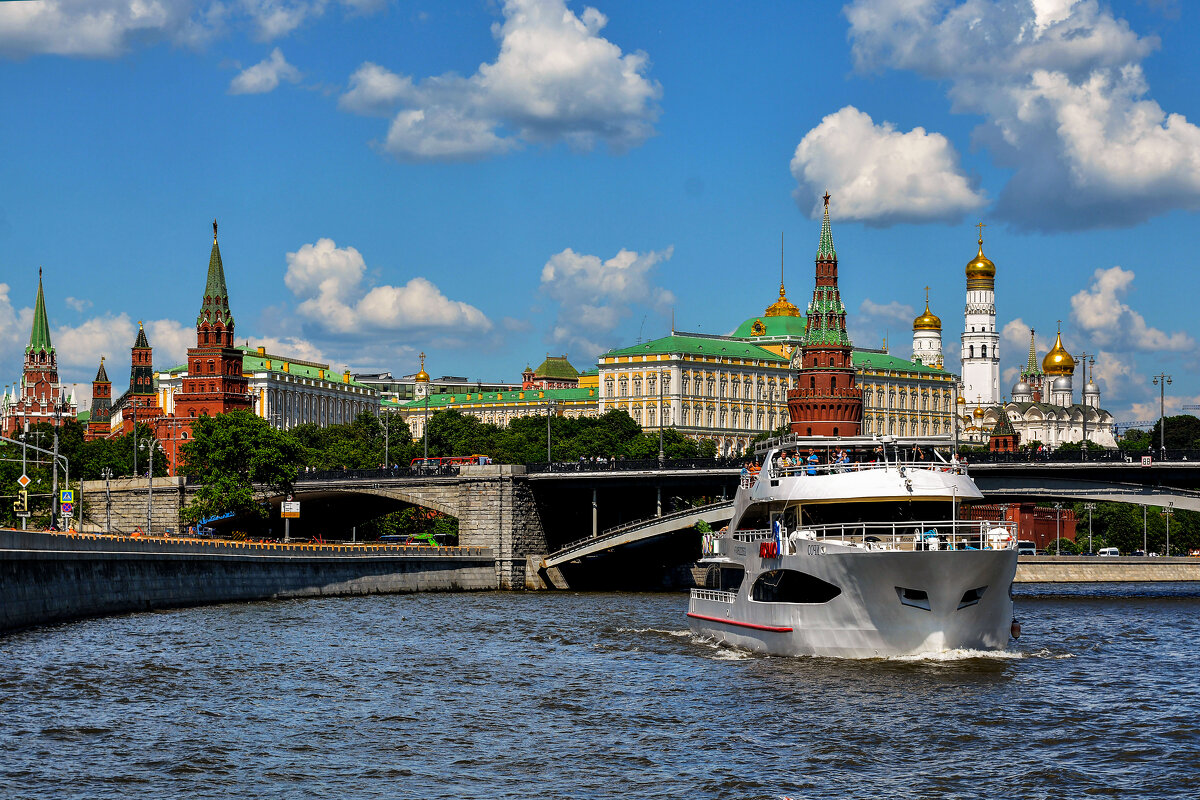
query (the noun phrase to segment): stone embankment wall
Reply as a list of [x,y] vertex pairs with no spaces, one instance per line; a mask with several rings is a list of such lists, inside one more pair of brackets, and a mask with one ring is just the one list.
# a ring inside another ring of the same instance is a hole
[[[177,532],[181,530],[180,511],[190,501],[186,479],[181,476],[153,478],[153,495],[148,491],[148,480],[143,478],[122,478],[109,481],[106,493],[105,481],[85,481],[82,486],[84,507],[81,531],[103,533],[110,522],[112,533],[130,533],[137,529],[147,531],[147,509],[152,512],[152,532],[168,531]],[[106,504],[110,500],[111,504],[106,519]]]
[[81,618],[166,608],[277,598],[428,591],[496,590],[495,555],[485,548],[454,548],[257,545],[231,542],[183,542],[0,530],[0,631]]
[[1200,558],[1110,557],[1085,556],[1071,557],[1022,556],[1019,560],[1015,579],[1015,583],[1141,582],[1200,581]]

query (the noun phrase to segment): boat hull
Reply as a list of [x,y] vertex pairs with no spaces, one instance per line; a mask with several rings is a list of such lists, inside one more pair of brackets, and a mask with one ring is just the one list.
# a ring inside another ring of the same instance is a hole
[[[862,658],[901,656],[960,650],[1000,650],[1009,646],[1013,607],[1010,590],[1017,563],[1016,550],[875,551],[829,544],[807,544],[800,554],[764,560],[748,568],[739,591],[715,600],[713,592],[693,592],[687,615],[692,632],[736,647],[775,655]],[[753,599],[752,584],[766,572],[788,570],[815,577],[841,590],[828,602],[767,602]]]

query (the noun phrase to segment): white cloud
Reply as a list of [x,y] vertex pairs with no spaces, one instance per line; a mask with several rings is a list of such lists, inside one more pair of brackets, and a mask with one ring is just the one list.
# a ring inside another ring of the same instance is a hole
[[91,300],[67,296],[64,301],[67,306],[78,312],[82,312],[93,305]]
[[480,158],[507,151],[524,143],[552,143],[564,141],[579,149],[590,149],[600,141],[617,151],[638,145],[653,133],[661,90],[658,84],[644,77],[649,58],[643,53],[626,53],[599,34],[608,21],[598,10],[587,6],[580,17],[566,7],[564,0],[506,0],[503,6],[504,22],[492,27],[501,49],[495,61],[483,64],[467,79],[451,73],[414,82],[410,79],[366,61],[350,78],[349,88],[339,102],[344,110],[367,114],[396,113],[382,148],[396,158],[408,160],[447,160]]
[[826,117],[799,142],[791,162],[791,171],[798,184],[793,194],[799,206],[813,217],[821,215],[822,203],[820,196],[827,190],[833,194],[838,218],[858,220],[881,226],[907,222],[957,221],[965,213],[985,205],[986,196],[972,188],[971,182],[960,167],[958,153],[944,136],[918,127],[904,134],[887,122],[876,125],[870,116],[850,105]]
[[366,267],[362,254],[353,247],[339,248],[331,239],[323,238],[312,244],[305,244],[298,251],[287,254],[288,266],[284,283],[301,302],[297,309],[300,316],[332,334],[368,334],[373,331],[420,330],[447,330],[466,333],[489,331],[493,325],[480,310],[464,302],[449,300],[432,282],[422,277],[414,277],[403,286],[382,285],[368,289],[362,285]]
[[869,298],[864,298],[859,309],[859,314],[864,317],[873,319],[890,320],[911,324],[917,315],[912,305],[902,304],[897,301],[891,301],[885,304],[876,303]]
[[611,258],[603,261],[597,256],[577,253],[568,248],[552,256],[543,267],[541,275],[541,290],[559,303],[560,309],[552,335],[554,341],[570,345],[590,355],[606,349],[601,340],[615,331],[621,320],[630,316],[635,306],[648,307],[660,313],[667,311],[675,299],[671,291],[652,284],[653,273],[660,263],[670,259],[674,249],[669,247],[662,251],[649,251],[643,254],[623,249]]
[[[119,56],[138,46],[150,46],[164,41],[183,46],[198,46],[234,27],[248,27],[260,40],[271,40],[288,35],[309,20],[322,15],[333,0],[37,0],[33,2],[0,2],[0,56],[20,58],[36,54],[52,54],[71,57],[111,58]],[[367,14],[383,8],[384,0],[342,0],[339,4],[352,14]]]
[[1108,269],[1097,269],[1088,288],[1080,291],[1071,298],[1072,318],[1099,345],[1123,349],[1158,352],[1163,351],[1187,352],[1196,349],[1196,341],[1182,331],[1168,334],[1147,324],[1144,317],[1121,300],[1128,293],[1135,276],[1134,272],[1115,266]]
[[229,89],[229,94],[260,94],[270,92],[277,88],[281,80],[296,83],[301,79],[301,73],[297,68],[287,62],[280,49],[276,46],[266,59],[244,70],[232,79]]
[[299,337],[286,336],[284,337],[252,337],[250,347],[263,347],[267,353],[296,359],[321,363],[330,363],[321,349],[311,342]]
[[349,89],[339,99],[339,107],[344,110],[360,114],[371,115],[390,116],[400,102],[415,96],[411,78],[393,73],[385,68],[370,62],[364,62],[349,79]]
[[33,311],[31,307],[15,309],[10,298],[10,286],[5,283],[0,283],[0,353],[10,354],[21,348],[27,343],[32,324]]
[[975,142],[989,148],[998,164],[1015,170],[997,202],[996,214],[1020,227],[1048,230],[1130,226],[1174,208],[1200,209],[1200,130],[1180,114],[1168,114],[1150,97],[1140,62],[1160,45],[1156,37],[1134,34],[1128,23],[1094,0],[1039,0],[1029,3],[992,3],[981,0],[948,3],[943,0],[855,0],[846,9],[855,61],[860,70],[891,68],[911,70],[927,78],[948,81],[955,111],[983,115],[985,122],[974,133]]

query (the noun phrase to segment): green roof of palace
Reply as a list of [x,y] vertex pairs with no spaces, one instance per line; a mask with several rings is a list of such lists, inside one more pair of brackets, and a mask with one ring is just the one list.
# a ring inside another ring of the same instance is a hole
[[[732,335],[735,338],[747,339],[751,340],[759,338],[781,337],[798,338],[804,335],[807,320],[802,316],[760,316],[749,318],[739,325]],[[765,329],[761,337],[753,336],[753,328],[756,321],[761,321]]]
[[598,368],[594,367],[587,370],[582,371],[579,373],[580,377],[597,376],[599,372]]
[[539,378],[562,379],[578,379],[579,373],[569,362],[565,356],[556,357],[548,356],[534,372],[535,377]]
[[44,299],[41,270],[39,268],[39,277],[38,290],[36,298],[34,315],[29,344],[26,350],[27,353],[36,351],[53,352]]
[[936,375],[949,375],[948,371],[887,354],[874,352],[852,351],[852,362],[856,368],[867,368],[875,370],[883,370],[912,372]]
[[681,353],[696,355],[710,355],[779,362],[787,362],[786,358],[752,343],[733,338],[688,336],[676,334],[630,347],[611,350],[600,357],[633,356],[637,355]]
[[81,423],[85,423],[90,421],[91,415],[90,410],[85,410],[77,413],[76,419]]
[[[489,404],[541,405],[548,400],[561,401],[598,401],[598,395],[595,389],[583,388],[571,388],[570,389],[522,390],[443,393],[436,393],[428,396],[428,408],[438,410],[462,406]],[[399,407],[409,409],[426,409],[426,398],[419,398],[399,404]]]
[[[256,349],[238,347],[243,353],[243,372],[262,372],[267,371],[279,374],[287,374],[300,378],[306,378],[314,380],[323,380],[333,383],[344,383],[342,374],[330,368],[303,362],[297,362],[287,358],[270,354],[259,354]],[[177,365],[157,372],[171,375],[187,372],[187,365]],[[351,378],[347,385],[374,390],[372,386],[357,381]],[[284,364],[288,364],[288,370],[283,369]],[[266,365],[270,360],[270,368]],[[323,370],[324,377],[320,377]]]

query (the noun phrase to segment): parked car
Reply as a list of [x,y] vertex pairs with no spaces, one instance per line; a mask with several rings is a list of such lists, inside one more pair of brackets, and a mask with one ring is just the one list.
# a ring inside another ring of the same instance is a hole
[[1120,555],[1119,549],[1115,547],[1107,547],[1101,548],[1098,552],[1098,556],[1110,556],[1115,557]]
[[1037,551],[1035,542],[1026,540],[1018,540],[1017,545],[1018,555],[1036,555]]

